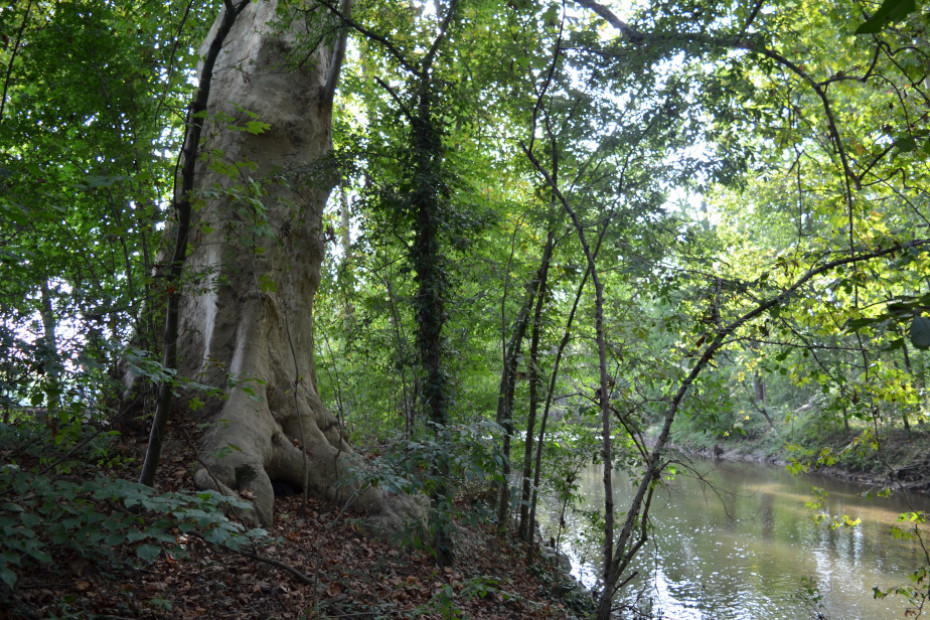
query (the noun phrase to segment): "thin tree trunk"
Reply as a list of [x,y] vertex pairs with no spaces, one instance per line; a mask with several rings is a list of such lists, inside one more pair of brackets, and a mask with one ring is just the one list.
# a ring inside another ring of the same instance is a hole
[[[412,112],[400,104],[410,124],[409,144],[412,155],[412,191],[405,215],[412,215],[414,238],[408,249],[408,260],[415,273],[416,292],[414,309],[417,326],[416,340],[419,354],[419,364],[423,375],[421,403],[439,444],[443,441],[448,415],[449,396],[448,382],[443,370],[445,303],[447,292],[447,274],[444,266],[445,254],[440,235],[443,225],[443,159],[442,126],[436,110],[437,83],[432,79],[433,66],[440,48],[458,12],[458,0],[450,0],[437,30],[437,35],[425,53],[414,63],[397,49],[388,45],[390,52],[412,76],[413,89],[410,94],[415,106]],[[431,466],[433,550],[437,564],[445,566],[451,563],[453,551],[450,530],[450,500],[447,487],[449,464],[447,452],[441,449]],[[366,36],[373,36],[371,32],[334,7],[334,3],[320,0],[320,4],[339,17],[343,23],[356,29]],[[390,86],[376,77],[376,81],[386,89],[396,101],[400,99]]]
[[[590,274],[590,269],[587,265],[582,279],[578,286],[572,308],[566,321],[564,332],[559,344],[552,369],[540,426],[539,433],[536,443],[535,467],[533,476],[532,495],[529,519],[530,523],[535,525],[542,466],[542,454],[545,443],[545,434],[562,357],[567,346],[571,339],[571,331],[574,319]],[[605,234],[609,225],[609,220],[601,230],[594,248],[593,254],[596,259]],[[527,562],[531,560],[534,546],[530,545],[527,552]]]
[[[415,271],[417,290],[414,304],[417,327],[416,338],[420,354],[420,362],[425,378],[422,384],[423,403],[437,440],[440,444],[445,441],[445,428],[448,422],[449,390],[448,381],[443,369],[443,361],[445,346],[443,330],[447,317],[445,307],[448,286],[445,254],[440,237],[441,223],[445,213],[441,191],[443,184],[443,147],[440,121],[437,116],[432,68],[441,43],[458,9],[458,1],[452,0],[443,17],[438,34],[416,70],[416,113],[411,119],[411,146],[414,157],[412,207],[414,222],[414,239],[410,251],[410,262]],[[431,466],[433,515],[433,552],[438,567],[451,565],[453,558],[453,545],[451,537],[451,501],[447,484],[450,468],[447,451],[441,450]]]
[[[907,337],[902,337],[902,350],[905,369],[909,376],[913,376],[913,373],[910,358],[907,345]],[[909,432],[911,430],[907,413],[906,408],[902,407],[902,419],[905,431]]]
[[[47,415],[49,420],[57,419],[58,413],[61,403],[62,381],[61,383],[62,365],[59,353],[56,333],[57,323],[52,302],[52,296],[47,278],[42,281],[40,294],[41,309],[40,313],[42,321],[43,334],[42,341],[43,353],[40,357],[45,373],[45,386]],[[57,424],[54,428],[57,435]]]
[[[351,226],[350,209],[347,189],[343,185],[340,189],[340,222],[339,237],[342,256],[341,273],[348,274],[352,268]],[[354,308],[348,295],[345,299],[343,311],[343,321],[345,326],[349,327],[351,319],[354,315]]]
[[415,420],[415,401],[419,392],[418,375],[414,373],[412,386],[408,386],[407,372],[405,368],[408,354],[407,339],[404,333],[400,317],[397,311],[397,304],[393,291],[390,275],[382,278],[382,282],[388,294],[388,300],[391,311],[391,321],[393,325],[398,359],[396,367],[401,379],[402,393],[403,400],[401,405],[404,421],[404,438],[409,439],[413,431]]
[[766,420],[770,427],[774,429],[774,422],[768,412],[766,402],[766,391],[764,379],[757,371],[753,375],[753,382],[755,401],[756,407]]
[[524,300],[513,327],[511,338],[506,348],[498,396],[496,421],[503,429],[502,454],[503,458],[502,479],[498,492],[497,526],[499,532],[503,531],[507,523],[510,501],[510,487],[509,478],[511,471],[511,462],[510,458],[512,438],[514,432],[513,419],[514,394],[519,356],[529,319],[542,277],[543,267],[548,268],[552,250],[547,241],[538,269],[533,280],[527,284]]
[[533,456],[535,426],[542,380],[539,365],[539,346],[542,327],[542,311],[546,295],[548,271],[554,244],[554,234],[551,223],[543,259],[538,274],[538,283],[531,339],[529,366],[529,406],[525,438],[520,509],[519,533],[521,538],[528,542],[532,542],[534,530],[533,524],[529,518],[529,511]]
[[603,548],[604,572],[604,584],[611,584],[611,561],[614,555],[613,549],[614,511],[612,476],[613,467],[612,460],[610,398],[603,322],[604,289],[597,270],[593,254],[587,241],[583,226],[577,214],[559,189],[554,180],[529,150],[524,145],[523,150],[534,166],[543,176],[569,216],[573,223],[589,267],[595,290],[595,333],[598,352],[599,374],[599,402],[601,418],[601,444],[603,463],[604,511],[604,532],[605,540]]

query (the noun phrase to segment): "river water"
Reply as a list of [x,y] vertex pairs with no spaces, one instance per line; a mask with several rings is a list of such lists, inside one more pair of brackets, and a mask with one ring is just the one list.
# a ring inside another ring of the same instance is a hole
[[[619,595],[629,603],[639,595],[641,607],[648,599],[657,618],[668,620],[807,620],[815,617],[836,620],[879,620],[905,617],[907,602],[901,595],[875,600],[872,589],[908,584],[911,571],[928,563],[917,543],[894,537],[890,532],[900,513],[915,510],[930,511],[930,497],[869,498],[865,487],[822,477],[790,475],[783,467],[695,460],[692,465],[706,479],[703,483],[690,474],[680,473],[657,492],[652,507],[653,536],[641,551],[635,567],[639,574]],[[567,512],[559,546],[572,559],[573,573],[588,586],[596,585],[600,548],[590,517],[603,507],[602,474],[597,466],[581,472],[581,503]],[[558,537],[560,505],[551,499],[539,519],[545,539]],[[623,512],[634,490],[628,478],[615,479],[615,507]],[[858,526],[830,528],[828,521],[845,516],[862,521]],[[824,489],[827,494],[820,508],[813,510],[805,504],[820,499],[813,487]],[[814,516],[821,512],[828,516],[827,522],[816,522]]]

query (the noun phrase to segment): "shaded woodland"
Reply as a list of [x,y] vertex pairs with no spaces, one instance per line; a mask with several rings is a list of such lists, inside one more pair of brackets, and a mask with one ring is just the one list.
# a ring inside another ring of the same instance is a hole
[[[133,2],[24,0],[0,8],[0,542],[0,602],[16,617],[163,617],[195,614],[208,602],[182,593],[218,587],[276,597],[274,603],[242,600],[251,617],[490,617],[641,616],[615,601],[649,535],[649,506],[678,447],[715,452],[736,447],[791,460],[795,471],[837,464],[904,481],[909,466],[929,478],[926,463],[891,464],[881,446],[925,441],[930,337],[930,60],[930,12],[915,0],[811,2],[802,0],[636,2],[439,0],[426,3],[336,0]],[[603,465],[604,507],[593,519],[603,548],[597,591],[581,594],[553,568],[559,558],[538,535],[536,512],[541,501],[570,502],[579,470],[593,462]],[[631,505],[613,506],[613,476],[620,472],[639,481]],[[927,597],[927,562],[901,593],[919,607]],[[326,554],[375,558],[348,577]],[[67,597],[45,587],[67,565]],[[365,587],[384,588],[377,607],[363,608]],[[920,535],[925,515],[914,513],[908,535]],[[152,590],[170,574],[184,587]],[[507,560],[484,566],[488,548]],[[358,578],[364,572],[385,571],[381,582]],[[144,605],[125,594],[146,591]]]

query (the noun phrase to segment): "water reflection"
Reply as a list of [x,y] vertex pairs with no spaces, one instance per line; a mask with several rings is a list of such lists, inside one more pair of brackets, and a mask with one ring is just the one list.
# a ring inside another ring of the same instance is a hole
[[[871,499],[863,495],[864,488],[830,479],[791,476],[784,469],[744,463],[713,463],[708,461],[696,463],[707,482],[680,475],[657,493],[652,505],[655,532],[634,566],[639,573],[622,595],[634,598],[638,590],[653,600],[657,617],[673,620],[708,619],[746,620],[751,619],[795,620],[815,618],[818,612],[833,620],[904,618],[906,603],[900,596],[876,601],[872,595],[873,585],[883,589],[907,583],[909,573],[922,564],[922,551],[912,542],[893,538],[889,531],[901,511],[930,510],[930,501],[927,497],[912,498],[910,506],[902,497]],[[579,478],[586,501],[566,518],[568,531],[562,534],[562,547],[572,560],[574,573],[589,586],[596,585],[600,545],[583,512],[598,510],[603,504],[602,474],[593,466]],[[826,523],[816,523],[805,502],[820,500],[811,491],[814,486],[824,488],[828,494],[818,512],[825,513],[827,521],[845,516],[863,521],[856,527],[830,528]],[[634,493],[631,481],[618,476],[614,501],[621,511]],[[551,512],[540,514],[544,538],[557,535],[558,507],[551,501]],[[822,599],[819,605],[806,593],[801,578],[813,578]]]

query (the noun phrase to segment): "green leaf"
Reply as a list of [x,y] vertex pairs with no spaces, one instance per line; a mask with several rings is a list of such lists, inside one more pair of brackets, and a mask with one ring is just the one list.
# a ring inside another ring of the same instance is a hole
[[917,10],[916,0],[885,0],[880,8],[873,14],[871,18],[857,28],[854,34],[864,34],[877,33],[891,23],[901,21],[909,14]]
[[24,546],[24,551],[32,558],[41,563],[52,563],[52,558],[43,548],[43,543],[35,540],[26,540]]
[[148,601],[155,607],[162,609],[166,611],[173,611],[173,602],[167,599],[159,597],[154,597]]
[[32,528],[42,523],[42,519],[34,514],[27,512],[21,512],[20,516],[22,523],[28,527],[28,528]]
[[930,319],[922,316],[915,316],[910,327],[910,336],[913,346],[918,349],[926,349],[930,348]]
[[259,276],[259,285],[262,292],[271,293],[277,292],[277,285],[273,278],[267,274],[263,274]]
[[162,550],[159,546],[148,544],[143,544],[136,548],[136,555],[143,560],[149,563],[153,562],[160,554]]
[[129,531],[125,536],[125,540],[130,543],[132,543],[149,538],[150,534],[148,531]]
[[2,551],[0,554],[0,563],[5,564],[3,565],[10,564],[16,566],[21,565],[20,556],[12,551]]
[[[846,324],[846,329],[854,332],[867,327],[874,325],[883,319],[867,317],[868,318],[862,318],[849,320]],[[778,357],[778,361],[783,361],[787,356],[787,351],[783,357]]]
[[901,152],[910,152],[917,149],[917,142],[914,137],[905,135],[895,139],[894,145],[897,150]]
[[263,133],[267,130],[271,128],[271,124],[259,121],[248,121],[246,125],[246,132],[256,135]]
[[0,568],[0,578],[8,587],[12,589],[15,585],[17,581],[17,574],[11,569],[5,565]]

